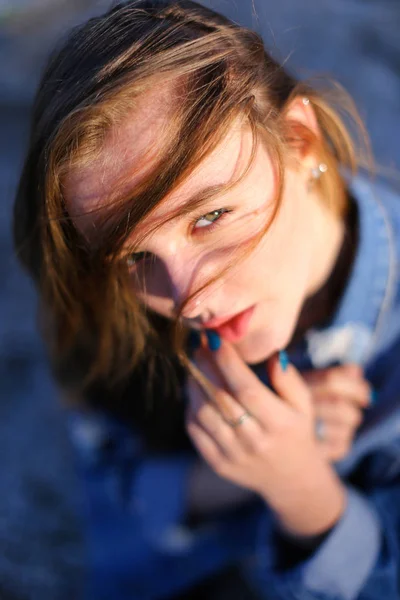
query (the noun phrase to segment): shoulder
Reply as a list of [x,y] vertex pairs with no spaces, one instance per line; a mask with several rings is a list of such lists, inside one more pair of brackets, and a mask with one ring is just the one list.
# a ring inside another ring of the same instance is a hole
[[369,237],[371,242],[367,249],[371,252],[371,256],[380,250],[383,259],[390,263],[390,270],[389,277],[394,278],[398,288],[399,281],[400,247],[400,177],[396,187],[395,182],[391,183],[387,180],[360,175],[351,180],[350,188],[357,199],[362,220],[369,222],[361,227],[362,234],[368,234],[367,228],[375,230]]
[[393,348],[397,343],[400,337],[400,183],[398,189],[387,180],[358,176],[351,183],[351,187],[358,200],[362,219],[367,222],[361,228],[361,233],[368,237],[369,243],[365,245],[368,256],[368,262],[374,266],[370,271],[370,275],[376,280],[371,283],[371,289],[381,286],[383,292],[380,297],[380,304],[374,329],[372,355],[376,357],[381,354],[383,350]]
[[392,249],[396,251],[398,256],[400,253],[400,179],[396,189],[395,182],[391,183],[389,180],[379,179],[370,180],[365,177],[356,178],[355,185],[360,189],[361,193],[369,194],[381,211],[388,233],[390,242],[394,245]]

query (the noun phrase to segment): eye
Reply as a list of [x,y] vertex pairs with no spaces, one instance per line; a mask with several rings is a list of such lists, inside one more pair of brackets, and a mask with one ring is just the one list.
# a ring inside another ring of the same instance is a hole
[[[219,225],[219,223],[217,223],[225,213],[229,213],[233,210],[225,208],[221,208],[210,212],[194,219],[191,226],[195,229],[207,229],[211,230],[215,227]],[[152,254],[145,251],[130,254],[127,258],[126,263],[129,269],[132,269],[140,264],[147,262],[152,259]]]
[[210,212],[202,216],[195,221],[195,228],[205,228],[209,227],[221,217],[224,213],[231,212],[226,209],[219,209]]
[[126,261],[128,268],[136,267],[139,263],[149,259],[151,257],[150,253],[146,252],[136,252],[138,253],[133,253],[129,255]]

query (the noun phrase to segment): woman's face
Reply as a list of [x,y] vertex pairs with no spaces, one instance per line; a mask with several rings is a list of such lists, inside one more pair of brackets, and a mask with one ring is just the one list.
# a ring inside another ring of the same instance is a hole
[[[243,315],[220,326],[217,330],[236,346],[245,361],[251,363],[258,362],[289,344],[304,299],[318,288],[326,274],[327,258],[321,255],[322,241],[329,245],[329,238],[322,239],[327,232],[320,230],[328,217],[322,209],[320,199],[308,190],[309,171],[317,162],[311,155],[301,158],[297,167],[286,167],[281,207],[267,232],[256,247],[247,256],[242,248],[262,230],[274,214],[277,186],[277,178],[266,147],[260,142],[250,169],[240,182],[223,194],[207,201],[196,211],[163,224],[144,241],[137,254],[129,259],[133,288],[144,303],[159,313],[172,318],[181,303],[226,266],[232,265],[229,270],[190,301],[181,316],[189,326],[219,326],[210,320],[230,318],[244,311]],[[145,111],[140,122],[133,120],[109,139],[101,160],[90,168],[71,174],[66,184],[66,197],[72,214],[92,209],[101,202],[120,173],[135,165],[135,177],[142,177],[150,163],[140,166],[140,157],[150,147],[155,147],[161,122],[154,107]],[[250,130],[238,121],[218,146],[179,187],[169,195],[134,233],[135,237],[151,225],[161,223],[175,210],[206,187],[224,184],[243,173],[251,155],[252,137]],[[309,108],[298,102],[293,106],[294,116],[307,122]],[[88,231],[91,222],[88,216],[79,226]]]

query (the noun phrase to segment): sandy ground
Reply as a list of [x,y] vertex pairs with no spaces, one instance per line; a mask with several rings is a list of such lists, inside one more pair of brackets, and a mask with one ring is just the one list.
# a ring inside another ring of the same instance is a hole
[[[36,1],[19,0],[11,3],[0,0],[0,229],[0,315],[0,567],[0,599],[5,600],[69,600],[77,596],[83,562],[83,545],[76,504],[79,500],[79,490],[65,424],[65,413],[61,410],[56,392],[47,372],[43,349],[35,330],[35,294],[29,281],[18,268],[12,254],[10,227],[11,206],[26,139],[30,105],[40,66],[48,48],[68,25],[108,3],[38,0],[39,12],[35,11]],[[355,98],[370,130],[376,155],[383,166],[400,166],[400,3],[396,0],[305,0],[255,1],[257,17],[252,10],[250,0],[215,0],[207,3],[230,14],[234,19],[254,27],[262,33],[275,55],[284,59],[303,76],[319,73],[330,73],[349,89]]]

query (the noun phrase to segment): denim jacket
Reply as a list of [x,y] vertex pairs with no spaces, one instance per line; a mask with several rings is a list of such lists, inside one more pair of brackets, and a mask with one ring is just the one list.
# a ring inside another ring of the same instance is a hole
[[[98,600],[148,600],[166,598],[185,589],[228,564],[239,564],[260,598],[294,600],[400,600],[400,327],[400,197],[384,184],[357,177],[349,184],[359,209],[359,243],[349,280],[334,317],[325,328],[310,330],[289,357],[299,369],[319,368],[355,361],[364,367],[366,376],[377,392],[378,400],[366,413],[349,455],[335,467],[347,488],[347,506],[340,520],[319,545],[298,562],[285,565],[279,548],[280,540],[267,506],[257,501],[239,510],[220,515],[197,527],[187,527],[186,520],[188,478],[196,455],[150,455],[143,453],[140,441],[126,426],[100,413],[76,412],[71,415],[71,429],[82,477],[91,572],[89,597]],[[114,444],[103,444],[111,439]]]

